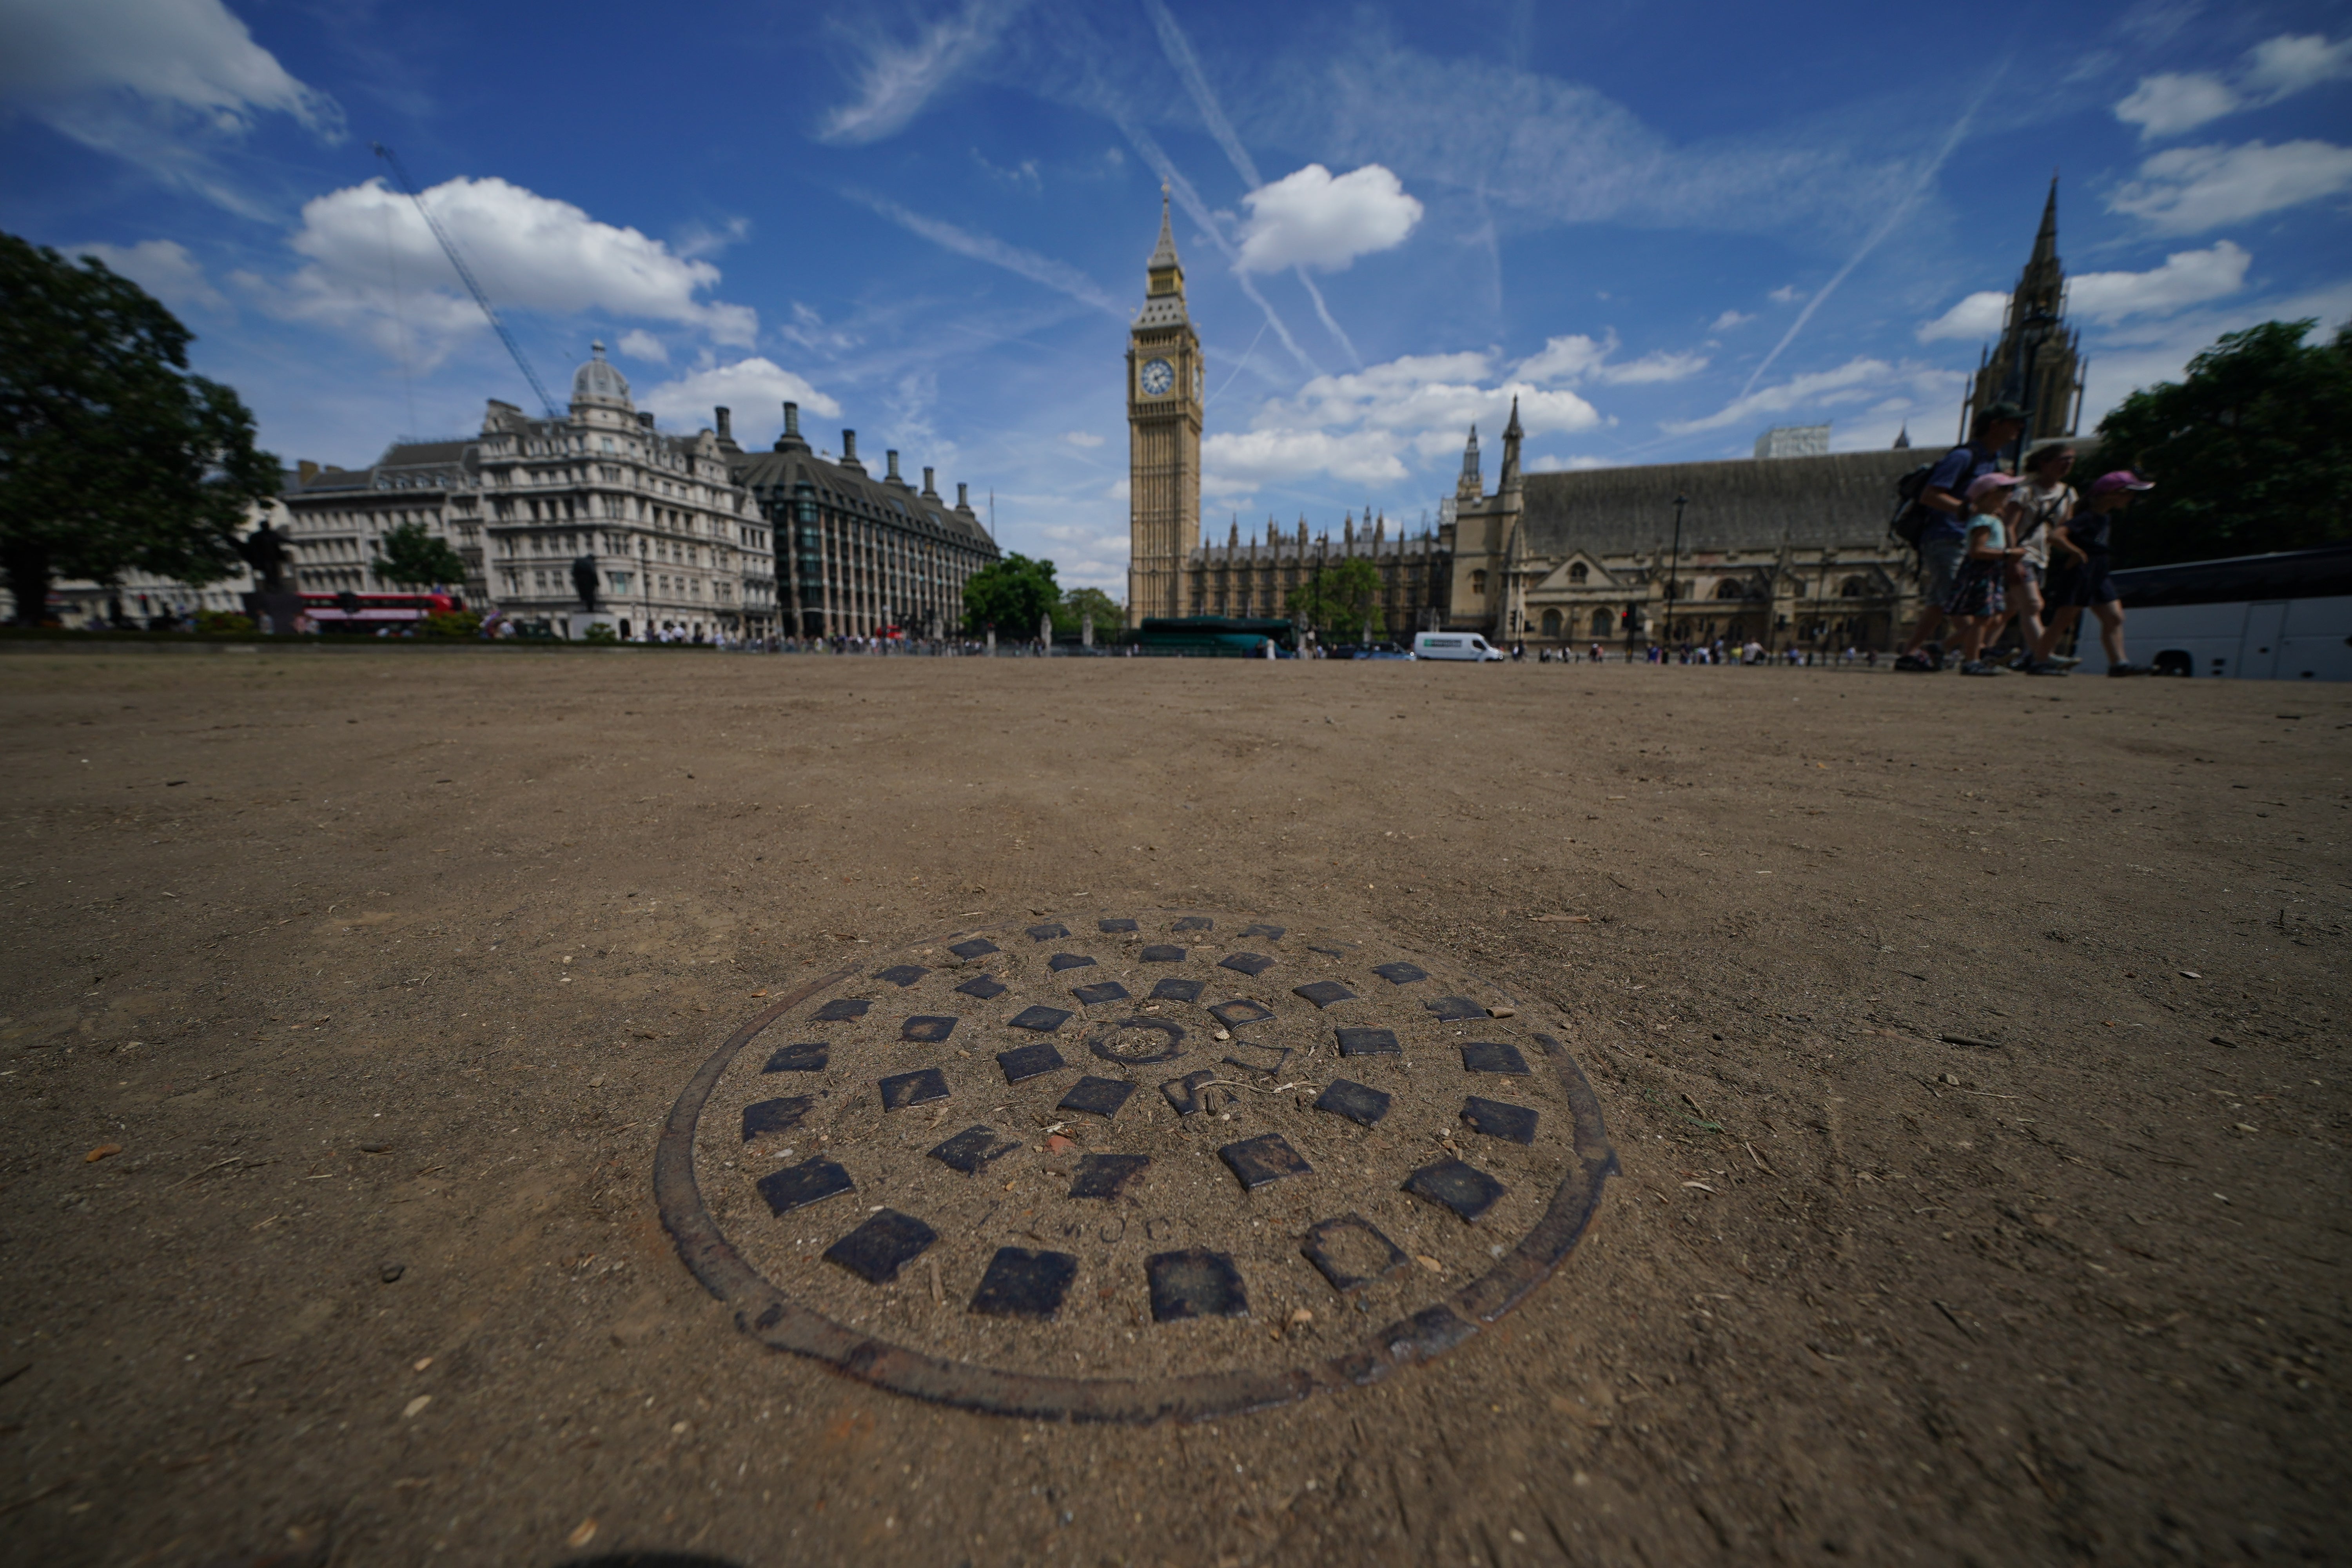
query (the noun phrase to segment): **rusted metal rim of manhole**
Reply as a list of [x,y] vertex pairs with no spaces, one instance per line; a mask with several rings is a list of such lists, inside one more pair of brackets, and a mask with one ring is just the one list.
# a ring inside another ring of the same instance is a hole
[[1547,1021],[1451,961],[1415,952],[1379,928],[1182,910],[1104,911],[958,931],[803,984],[744,1024],[701,1066],[676,1101],[656,1154],[655,1196],[684,1262],[751,1337],[898,1393],[968,1409],[1029,1418],[1140,1423],[1229,1415],[1378,1380],[1476,1336],[1551,1275],[1581,1237],[1618,1163],[1589,1083]]

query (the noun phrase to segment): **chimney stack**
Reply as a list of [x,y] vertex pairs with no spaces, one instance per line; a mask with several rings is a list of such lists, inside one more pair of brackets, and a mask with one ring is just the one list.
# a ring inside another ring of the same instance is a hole
[[968,512],[971,509],[968,498],[968,484],[960,481],[956,487],[958,493],[956,507],[958,510]]
[[732,442],[730,409],[725,406],[719,406],[714,409],[716,419],[716,435],[720,442]]
[[865,471],[857,458],[856,448],[856,431],[845,427],[842,432],[843,448],[841,466],[856,469],[861,473]]
[[798,426],[798,407],[796,402],[785,401],[782,405],[784,426],[783,433],[788,437],[798,437],[800,433]]
[[921,493],[927,499],[935,500],[939,499],[936,491],[934,479],[935,468],[928,466],[923,468],[924,479]]
[[904,485],[898,468],[899,452],[896,449],[889,449],[886,451],[887,472],[887,482]]

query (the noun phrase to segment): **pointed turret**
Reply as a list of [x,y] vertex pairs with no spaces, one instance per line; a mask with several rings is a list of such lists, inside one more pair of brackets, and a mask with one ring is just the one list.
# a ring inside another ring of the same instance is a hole
[[1139,328],[1179,324],[1187,321],[1183,271],[1173,237],[1167,187],[1163,185],[1162,222],[1156,246],[1147,265],[1148,276],[1147,299],[1135,324]]
[[1912,444],[1907,434],[1907,418],[1903,424],[1893,444],[1893,449],[1906,450],[1910,448]]
[[1475,423],[1470,429],[1464,453],[1460,476],[1457,484],[1457,499],[1464,501],[1475,501],[1483,497],[1483,476],[1477,435]]
[[1504,432],[1504,444],[1501,472],[1498,479],[1498,489],[1507,492],[1519,489],[1521,476],[1520,457],[1523,432],[1518,415],[1518,399],[1514,395],[1510,417]]

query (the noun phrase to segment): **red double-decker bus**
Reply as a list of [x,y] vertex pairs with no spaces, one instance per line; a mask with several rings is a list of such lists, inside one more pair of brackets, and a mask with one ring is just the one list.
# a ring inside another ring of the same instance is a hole
[[466,609],[462,596],[438,593],[389,594],[362,594],[347,591],[338,594],[306,593],[302,596],[305,614],[320,632],[355,632],[371,635],[381,629],[399,632],[416,627],[429,615]]

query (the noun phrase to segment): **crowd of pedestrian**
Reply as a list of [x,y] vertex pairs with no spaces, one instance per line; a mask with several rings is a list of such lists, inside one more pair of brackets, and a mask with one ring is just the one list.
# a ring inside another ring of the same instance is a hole
[[[2086,608],[2096,619],[2111,677],[2147,673],[2126,659],[2124,616],[2110,568],[2114,524],[2134,496],[2153,487],[2127,469],[2103,474],[2080,494],[2069,481],[2077,451],[2061,439],[2025,451],[2018,473],[2004,471],[2000,456],[2019,444],[2026,423],[2022,409],[2002,402],[1979,411],[1969,439],[1934,464],[1897,525],[1917,543],[1923,587],[1920,616],[1895,662],[1896,670],[1939,671],[1955,651],[1962,675],[1990,678],[2010,669],[2039,677],[2065,677],[2081,660],[2058,650]],[[1990,656],[2014,621],[2018,649],[2004,664]],[[1957,648],[1943,641],[1948,626]]]

